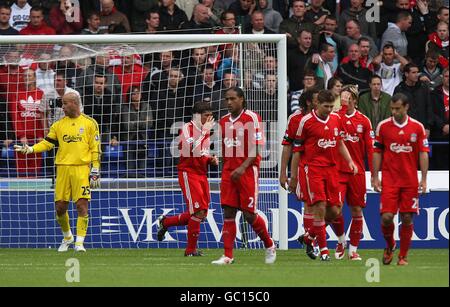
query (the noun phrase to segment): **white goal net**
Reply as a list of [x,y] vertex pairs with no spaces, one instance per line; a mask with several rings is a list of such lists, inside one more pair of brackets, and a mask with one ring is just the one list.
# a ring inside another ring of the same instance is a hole
[[[89,211],[90,220],[86,245],[90,247],[122,248],[145,247],[184,247],[187,241],[185,227],[171,229],[163,242],[156,241],[156,218],[162,214],[178,214],[187,210],[177,181],[178,135],[183,123],[190,121],[193,103],[200,101],[210,101],[216,121],[228,112],[223,100],[225,89],[237,85],[245,91],[249,109],[261,115],[267,142],[263,151],[259,186],[260,192],[258,210],[268,223],[270,232],[282,248],[287,248],[287,203],[278,187],[278,167],[280,142],[283,136],[286,117],[286,76],[284,38],[279,35],[232,35],[209,37],[199,35],[167,36],[129,35],[105,35],[93,37],[84,36],[32,37],[2,37],[0,51],[0,139],[3,143],[0,161],[0,247],[55,247],[61,240],[60,230],[55,220],[53,187],[55,175],[54,158],[56,150],[26,157],[13,151],[13,145],[26,143],[32,145],[44,138],[50,126],[64,115],[61,108],[61,96],[70,91],[76,91],[81,97],[83,112],[97,120],[100,128],[102,146],[101,189],[93,191]],[[219,191],[221,167],[210,167],[211,204],[207,220],[202,226],[199,246],[205,248],[221,248],[221,231],[223,222]],[[257,248],[264,246],[239,215],[237,247]],[[211,153],[221,156],[218,128],[212,136]],[[76,222],[76,209],[71,205],[69,213],[73,230]]]

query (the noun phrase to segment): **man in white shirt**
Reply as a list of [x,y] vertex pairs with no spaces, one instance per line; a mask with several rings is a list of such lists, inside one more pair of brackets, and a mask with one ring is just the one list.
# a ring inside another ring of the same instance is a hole
[[19,31],[26,27],[28,24],[30,20],[30,11],[32,7],[27,3],[27,0],[17,0],[11,7],[11,12],[10,23],[11,27],[12,27],[18,31]]
[[47,53],[42,53],[38,60],[38,67],[36,70],[36,83],[38,88],[45,92],[50,91],[48,90],[54,89],[55,85],[55,72],[52,68],[52,64],[50,60],[51,59],[51,55]]

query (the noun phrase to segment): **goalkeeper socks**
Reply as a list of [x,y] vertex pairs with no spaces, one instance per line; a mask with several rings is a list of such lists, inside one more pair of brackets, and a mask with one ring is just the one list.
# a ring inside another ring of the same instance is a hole
[[382,223],[382,229],[383,235],[385,239],[387,244],[387,248],[393,248],[395,244],[395,241],[393,235],[395,227],[395,226],[392,222],[390,225],[386,226],[385,227]]
[[60,216],[56,215],[56,219],[62,230],[64,237],[66,240],[72,238],[73,236],[72,232],[71,232],[69,220],[69,215],[67,211],[66,212],[66,213]]
[[323,254],[327,254],[329,253],[327,248],[326,233],[326,228],[325,221],[323,220],[319,220],[315,219],[313,223],[314,234],[316,235],[316,239],[320,249],[322,255]]
[[191,216],[189,212],[185,212],[181,214],[174,216],[166,216],[164,220],[163,221],[163,225],[166,229],[167,228],[175,226],[183,226],[188,225]]
[[232,219],[225,219],[224,222],[222,233],[223,242],[224,246],[224,254],[226,257],[233,258],[233,253],[234,243],[236,236],[236,223],[234,218]]
[[83,216],[85,217],[78,216],[77,223],[77,243],[79,237],[83,237],[83,241],[85,236],[86,237],[88,226],[89,216]]
[[350,244],[355,247],[359,246],[359,244],[361,237],[363,225],[363,216],[361,215],[362,216],[353,217],[352,220],[350,231]]
[[304,212],[303,220],[303,224],[305,233],[310,233],[313,226],[314,217],[313,214],[305,213]]
[[269,234],[264,219],[258,215],[256,215],[256,218],[251,226],[256,233],[261,239],[264,243],[265,248],[269,248],[273,246],[274,243]]
[[188,236],[187,234],[188,240],[186,251],[186,253],[191,253],[195,251],[197,247],[197,243],[200,232],[200,227],[201,219],[198,218],[194,216],[192,216],[189,221],[187,226],[188,230]]
[[399,257],[407,257],[408,251],[410,247],[413,232],[414,226],[413,224],[408,225],[402,224],[400,230],[400,248]]

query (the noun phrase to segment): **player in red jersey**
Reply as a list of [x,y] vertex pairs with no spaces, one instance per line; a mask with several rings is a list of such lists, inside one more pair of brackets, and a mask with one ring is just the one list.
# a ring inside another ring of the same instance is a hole
[[[352,85],[348,85],[343,87],[340,95],[342,108],[339,112],[341,119],[341,123],[345,128],[344,142],[354,162],[358,168],[358,174],[354,175],[346,163],[343,159],[339,159],[338,167],[339,171],[339,183],[343,199],[346,199],[351,210],[352,220],[350,232],[349,260],[362,260],[357,250],[361,237],[364,219],[362,210],[366,205],[366,194],[365,161],[366,155],[369,162],[369,168],[372,169],[373,144],[374,136],[370,120],[364,115],[356,109],[358,98],[358,90],[356,86]],[[341,215],[332,223],[338,239],[335,256],[336,259],[343,259],[345,252],[346,242],[343,216]],[[337,224],[336,220],[340,220]]]
[[179,145],[180,153],[180,158],[178,166],[178,180],[188,207],[187,211],[179,215],[173,216],[162,216],[158,218],[159,226],[157,236],[159,241],[162,241],[169,227],[187,225],[188,231],[188,242],[185,252],[185,256],[203,256],[202,252],[197,249],[197,243],[200,232],[200,223],[206,219],[210,201],[209,185],[207,180],[208,164],[218,166],[218,157],[209,155],[210,143],[210,131],[214,125],[214,120],[211,107],[209,102],[199,102],[195,104],[193,111],[193,120],[185,124],[180,134],[180,141]]
[[[399,212],[402,224],[400,230],[400,251],[397,265],[408,265],[407,256],[413,232],[413,216],[419,212],[419,191],[426,194],[427,180],[427,174],[429,162],[428,158],[429,148],[425,130],[422,124],[407,115],[409,104],[407,96],[400,93],[393,95],[391,101],[391,107],[392,117],[380,122],[376,130],[376,138],[374,146],[372,181],[372,185],[376,192],[381,192],[380,209],[382,231],[388,247],[384,250],[383,264],[387,265],[392,262],[396,245],[393,235],[395,226],[393,220],[395,215]],[[419,184],[417,172],[420,163],[421,179]],[[379,173],[381,167],[382,181],[380,181]]]
[[276,251],[274,242],[269,235],[265,221],[257,212],[258,198],[258,186],[259,170],[261,158],[260,154],[264,141],[261,119],[258,114],[246,109],[246,102],[243,90],[237,87],[232,87],[225,92],[225,101],[230,113],[221,118],[220,122],[222,141],[223,169],[221,179],[221,203],[224,215],[224,223],[222,231],[225,253],[217,260],[211,263],[221,265],[234,263],[233,250],[236,234],[236,218],[237,210],[241,210],[245,219],[262,240],[266,249],[266,255],[265,262],[270,265],[276,261]]
[[355,174],[359,171],[354,163],[342,139],[342,133],[343,129],[341,124],[339,114],[332,113],[335,98],[331,92],[326,90],[321,90],[318,96],[318,104],[315,110],[301,119],[293,150],[294,154],[291,172],[290,188],[294,190],[297,185],[298,171],[298,162],[301,154],[304,161],[304,168],[306,176],[306,186],[308,194],[308,203],[313,207],[314,213],[314,220],[312,229],[308,237],[304,236],[304,242],[307,246],[311,246],[312,242],[311,238],[316,238],[319,245],[322,261],[329,261],[330,259],[326,239],[326,227],[325,220],[332,221],[341,214],[342,200],[338,185],[337,156],[338,151],[346,161],[350,170]]
[[[305,203],[308,201],[307,194],[305,187],[305,174],[303,168],[303,161],[299,162],[298,174],[300,178],[297,187],[295,191],[291,191],[289,188],[287,173],[287,166],[291,156],[293,145],[300,122],[304,115],[309,114],[317,103],[317,96],[319,91],[315,88],[311,88],[303,93],[300,98],[300,105],[301,109],[292,114],[289,118],[284,138],[282,142],[283,148],[281,161],[280,182],[281,187],[291,192],[295,192],[298,200],[304,203],[303,221],[304,233],[308,233],[313,226],[313,208]],[[320,253],[318,247],[313,250],[307,250],[306,253],[312,259],[316,259]],[[301,235],[298,242],[302,243]]]

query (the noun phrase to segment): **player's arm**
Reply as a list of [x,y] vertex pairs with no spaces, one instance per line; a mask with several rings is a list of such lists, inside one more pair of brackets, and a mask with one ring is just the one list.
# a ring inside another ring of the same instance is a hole
[[249,152],[249,156],[238,168],[233,171],[231,175],[231,179],[235,182],[239,180],[241,176],[245,173],[246,169],[252,165],[255,161],[260,152],[261,152],[260,145],[253,145]]
[[56,128],[55,124],[53,125],[52,125],[48,134],[43,140],[36,144],[32,146],[26,145],[28,144],[18,145],[14,145],[14,150],[23,154],[39,153],[53,149],[58,144],[56,132]]
[[91,165],[90,180],[90,184],[91,188],[100,188],[100,164],[101,148],[99,131],[98,124],[95,122],[92,133],[89,140],[89,150],[91,154]]
[[294,151],[292,156],[291,165],[291,177],[289,183],[289,191],[292,192],[296,191],[297,186],[298,182],[298,171],[299,163],[301,156],[301,155],[300,151]]
[[421,194],[425,194],[427,190],[427,174],[429,167],[429,159],[428,152],[420,152],[419,156],[419,160],[421,172],[421,179],[419,185],[419,190],[423,193]]
[[338,141],[339,143],[339,152],[340,154],[348,164],[349,167],[353,172],[355,176],[358,172],[358,169],[356,165],[355,165],[351,156],[343,140],[342,139]]
[[367,157],[369,168],[369,169],[372,173],[373,165],[373,155],[374,137],[374,133],[372,129],[372,126],[369,120],[367,120],[367,126],[365,130],[364,140],[365,142],[365,149]]
[[283,145],[280,170],[280,179],[279,177],[280,184],[282,188],[287,189],[287,181],[288,183],[287,171],[288,163],[291,155],[292,149],[292,145]]

